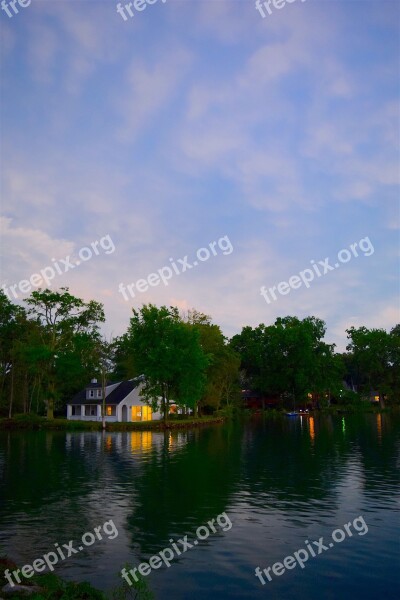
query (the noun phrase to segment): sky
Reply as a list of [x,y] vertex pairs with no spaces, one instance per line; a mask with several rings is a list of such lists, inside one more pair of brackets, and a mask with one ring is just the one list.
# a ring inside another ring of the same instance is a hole
[[246,325],[272,324],[278,316],[319,317],[327,323],[326,341],[344,350],[347,342],[345,330],[352,325],[389,329],[399,322],[399,164],[400,3],[396,0],[280,0],[259,12],[253,0],[156,0],[129,15],[121,2],[119,14],[115,0],[21,0],[23,5],[0,10],[1,66],[1,255],[0,284],[17,304],[39,287],[68,287],[75,296],[103,302],[107,320],[103,333],[108,337],[124,333],[133,310],[147,303],[178,306],[182,311],[194,308],[211,316],[229,338]]

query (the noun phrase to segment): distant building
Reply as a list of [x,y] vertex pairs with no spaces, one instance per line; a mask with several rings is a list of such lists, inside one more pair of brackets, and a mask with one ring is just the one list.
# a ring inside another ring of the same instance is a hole
[[241,393],[243,407],[248,409],[255,410],[263,410],[267,408],[274,408],[278,406],[280,400],[279,395],[271,396],[266,396],[252,390],[242,390]]

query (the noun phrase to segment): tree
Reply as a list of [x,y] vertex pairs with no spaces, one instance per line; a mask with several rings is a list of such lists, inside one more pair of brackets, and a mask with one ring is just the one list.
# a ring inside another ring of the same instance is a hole
[[340,362],[334,360],[334,346],[322,342],[325,334],[325,322],[312,316],[302,320],[289,316],[284,318],[278,318],[272,326],[261,324],[257,328],[245,327],[240,334],[232,338],[231,346],[240,354],[245,375],[245,382],[259,393],[304,399],[308,393],[323,394],[339,386],[341,375]]
[[8,395],[8,415],[11,419],[14,407],[14,401],[16,397],[23,398],[24,407],[26,408],[28,391],[27,370],[24,361],[23,349],[28,334],[29,328],[25,310],[22,307],[12,304],[3,291],[4,290],[0,290],[0,397],[3,404],[5,395]]
[[390,332],[390,349],[389,370],[389,374],[388,378],[389,382],[389,386],[388,393],[391,401],[395,401],[400,402],[400,324],[396,324]]
[[158,398],[161,397],[161,408],[165,423],[167,423],[171,398],[182,406],[192,406],[196,412],[204,384],[204,374],[207,363],[207,358],[201,348],[197,331],[182,322],[177,308],[163,306],[159,308],[151,304],[143,305],[139,312],[133,308],[133,314],[128,331],[128,342],[130,351],[134,358],[135,368],[145,375],[145,384],[142,394],[145,399],[155,409],[158,403]]
[[364,327],[357,328],[353,327],[346,330],[350,342],[346,349],[351,352],[355,366],[359,374],[360,389],[369,395],[373,389],[378,391],[381,405],[384,405],[384,395],[394,400],[399,391],[400,351],[400,326],[396,325],[389,333],[382,329],[368,329]]
[[86,386],[89,380],[95,375],[101,379],[102,367],[102,359],[100,353],[100,348],[102,341],[100,337],[87,332],[81,332],[73,335],[71,343],[64,349],[57,352],[57,356],[55,376],[56,387],[60,401],[63,405],[80,390]]
[[[31,318],[38,326],[39,336],[31,345],[30,349],[33,362],[40,366],[42,379],[45,381],[46,389],[47,419],[53,419],[55,401],[59,396],[59,390],[57,386],[57,372],[61,367],[62,362],[68,354],[73,352],[75,342],[84,340],[93,342],[99,338],[99,323],[105,320],[103,308],[100,303],[93,301],[86,303],[81,299],[70,294],[68,288],[61,288],[60,291],[43,290],[34,291],[26,301],[29,307],[28,313]],[[90,353],[92,344],[87,344]]]
[[137,377],[141,375],[139,368],[135,362],[135,356],[132,350],[130,337],[128,333],[126,333],[121,336],[116,338],[113,343],[114,366],[113,375],[116,381],[129,379]]
[[97,365],[98,365],[96,371],[100,371],[100,378],[102,389],[102,427],[104,431],[106,427],[106,423],[105,419],[106,415],[106,389],[108,377],[112,373],[114,365],[113,357],[114,347],[113,343],[103,338],[99,338],[96,342],[95,347],[95,354]]
[[184,316],[189,325],[199,332],[199,337],[201,346],[209,361],[206,372],[206,383],[201,402],[201,406],[208,406],[214,409],[219,409],[222,404],[230,405],[233,401],[238,400],[240,394],[239,379],[240,357],[229,345],[219,326],[212,324],[211,317],[193,309]]

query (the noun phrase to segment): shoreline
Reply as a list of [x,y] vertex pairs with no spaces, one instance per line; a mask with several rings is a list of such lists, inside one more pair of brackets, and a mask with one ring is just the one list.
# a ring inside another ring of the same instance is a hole
[[[80,431],[103,431],[102,425],[102,421],[88,421],[68,420],[64,418],[56,418],[53,420],[48,420],[44,417],[31,417],[20,416],[12,418],[0,418],[0,431],[23,430],[57,430]],[[106,427],[104,431],[108,432],[129,431],[168,431],[172,429],[190,429],[212,425],[221,424],[226,421],[226,417],[201,417],[201,418],[182,420],[169,420],[166,425],[163,421],[129,422],[120,422],[106,423]]]
[[[56,418],[49,420],[45,417],[41,417],[29,415],[18,415],[11,418],[0,418],[0,431],[27,430],[89,431],[103,431],[102,421],[90,421],[68,420],[64,418]],[[211,425],[218,425],[223,424],[228,420],[228,416],[207,416],[199,418],[171,419],[165,425],[163,421],[129,422],[118,422],[106,423],[105,432],[135,431],[165,431],[181,429],[194,429]],[[382,407],[372,406],[348,406],[338,405],[310,411],[301,415],[307,417],[326,416],[336,416],[370,414],[384,414],[396,412],[397,406]],[[243,418],[264,417],[270,418],[285,417],[287,410],[267,409],[268,410],[244,411]]]

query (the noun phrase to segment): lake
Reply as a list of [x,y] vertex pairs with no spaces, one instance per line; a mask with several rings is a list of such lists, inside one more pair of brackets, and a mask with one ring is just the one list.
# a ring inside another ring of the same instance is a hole
[[[400,418],[398,414],[360,415],[265,419],[261,418],[187,431],[157,432],[0,432],[0,550],[22,566],[72,541],[76,550],[83,535],[108,522],[100,541],[91,534],[84,539],[92,544],[58,562],[54,572],[68,579],[87,581],[106,591],[121,582],[119,572],[126,562],[133,569],[173,544],[181,551],[168,568],[155,566],[145,578],[157,599],[284,599],[387,599],[400,597]],[[264,585],[254,571],[260,566]],[[192,547],[180,542],[186,536]]]

